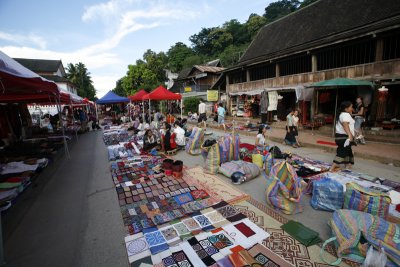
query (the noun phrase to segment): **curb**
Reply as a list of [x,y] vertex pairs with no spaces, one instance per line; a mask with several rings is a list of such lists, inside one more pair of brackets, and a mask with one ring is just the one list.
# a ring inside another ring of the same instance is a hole
[[[384,164],[392,164],[393,166],[400,167],[400,160],[379,156],[367,154],[361,152],[353,151],[354,156],[364,159],[377,161]],[[302,147],[313,148],[321,149],[327,152],[334,153],[336,152],[336,147],[327,146],[323,145],[316,144],[304,142],[302,142]],[[239,130],[235,130],[235,132],[239,133],[241,135],[249,136],[253,136],[255,132],[251,132]],[[279,143],[282,143],[283,139],[281,138],[276,137],[272,136],[267,137],[272,141]],[[206,128],[219,129],[218,126],[208,124]],[[198,125],[196,123],[188,121],[188,124],[194,125]]]

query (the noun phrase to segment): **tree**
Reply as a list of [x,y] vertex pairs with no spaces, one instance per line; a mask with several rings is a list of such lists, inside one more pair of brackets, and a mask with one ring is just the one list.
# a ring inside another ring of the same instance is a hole
[[67,79],[73,83],[78,87],[77,90],[78,95],[82,97],[85,97],[93,101],[96,93],[96,91],[93,85],[93,81],[91,80],[90,71],[89,73],[86,67],[83,63],[79,62],[80,63],[73,65],[75,64],[69,63],[67,66],[66,71],[66,75]]
[[266,25],[267,21],[265,17],[257,15],[258,14],[251,14],[249,17],[248,21],[246,23],[247,30],[250,36],[250,39],[253,39],[255,36],[264,25]]
[[300,5],[299,8],[299,9],[307,6],[317,1],[318,0],[303,0]]
[[127,96],[131,94],[126,91],[125,90],[123,86],[122,87],[123,78],[119,79],[116,83],[116,87],[112,90],[115,94],[122,96]]
[[214,28],[214,29],[209,35],[209,39],[211,40],[212,48],[212,56],[216,55],[220,53],[227,47],[233,43],[233,38],[232,34],[221,28]]
[[220,61],[221,59],[221,64],[225,67],[230,67],[234,65],[239,62],[240,57],[248,46],[249,45],[245,44],[240,46],[233,46],[235,45],[228,46],[219,56]]
[[200,32],[189,37],[189,39],[192,43],[193,49],[198,55],[202,55],[211,56],[212,54],[212,48],[211,39],[210,41],[209,34],[216,28],[202,28]]
[[280,18],[285,16],[297,10],[300,4],[300,0],[279,0],[281,1],[274,2],[270,4],[265,8],[265,12],[263,16],[266,18],[268,23],[269,23]]
[[183,102],[185,109],[185,113],[187,114],[188,112],[197,113],[198,111],[198,106],[200,102],[200,98],[196,97],[188,97],[183,100]]
[[250,42],[251,40],[245,24],[241,24],[238,20],[234,19],[231,20],[224,23],[222,28],[227,32],[231,34],[233,38],[233,44],[235,45],[239,45]]
[[195,65],[199,65],[203,63],[204,62],[204,58],[199,55],[188,56],[184,61],[183,59],[182,65],[182,69],[191,68]]
[[183,61],[187,58],[194,55],[194,51],[185,44],[181,42],[177,42],[174,46],[171,46],[167,53],[168,61],[168,66],[171,71],[176,73],[180,72],[183,68]]
[[131,94],[142,88],[148,91],[150,91],[155,88],[162,84],[166,81],[165,69],[167,65],[167,57],[164,52],[157,53],[149,49],[143,55],[143,59],[136,60],[136,64],[129,65],[127,73],[121,80],[121,86],[127,94]]

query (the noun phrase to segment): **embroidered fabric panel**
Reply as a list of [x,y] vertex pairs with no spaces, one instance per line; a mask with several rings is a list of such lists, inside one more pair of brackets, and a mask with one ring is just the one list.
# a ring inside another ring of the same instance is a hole
[[200,229],[201,228],[199,224],[192,218],[187,219],[182,221],[188,229],[189,230],[191,231]]
[[219,234],[215,235],[208,237],[208,239],[213,245],[215,247],[220,250],[225,248],[226,247],[234,245],[232,244],[234,243],[227,238],[224,234]]
[[184,252],[185,251],[180,251],[173,253],[172,256],[175,261],[178,265],[180,267],[189,267],[194,266],[191,262],[187,256]]
[[179,204],[182,205],[189,202],[193,201],[193,198],[191,194],[189,193],[183,193],[185,194],[181,194],[174,197],[175,201]]
[[204,248],[203,248],[195,237],[192,238],[186,241],[192,246],[192,248],[196,253],[200,259],[204,262],[205,265],[209,266],[216,263],[215,262],[214,259],[208,254]]
[[243,223],[239,223],[234,226],[241,232],[241,233],[247,237],[249,237],[255,235],[255,232],[249,227],[245,224]]
[[205,190],[201,189],[197,190],[195,190],[190,192],[193,198],[196,199],[204,199],[209,197],[209,195]]
[[149,249],[149,247],[146,241],[146,239],[145,237],[141,237],[141,238],[136,239],[126,243],[127,253],[128,251],[128,257],[139,254],[140,253],[144,251]]

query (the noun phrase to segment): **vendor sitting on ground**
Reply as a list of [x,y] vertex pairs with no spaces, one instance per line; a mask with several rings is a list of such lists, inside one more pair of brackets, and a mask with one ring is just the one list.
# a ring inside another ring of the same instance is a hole
[[174,128],[173,132],[175,133],[176,137],[175,139],[177,146],[181,148],[185,146],[186,142],[185,141],[185,132],[180,126],[178,121],[177,120],[174,124]]
[[154,148],[159,149],[160,147],[159,142],[153,133],[152,130],[148,129],[145,133],[143,139],[143,150],[148,151],[152,150]]
[[255,145],[258,151],[262,154],[265,152],[263,151],[268,151],[269,147],[269,145],[266,141],[267,133],[267,125],[261,125],[259,128],[258,135],[257,133]]
[[177,145],[175,141],[176,135],[175,133],[171,132],[171,125],[167,123],[165,123],[165,134],[162,135],[162,146],[164,151],[167,152],[173,150],[177,149]]
[[185,135],[187,131],[187,119],[182,119],[181,124],[181,128],[185,131]]
[[150,128],[150,127],[149,123],[145,122],[144,124],[143,121],[141,118],[139,119],[140,123],[137,129],[138,131],[137,135],[139,136],[143,136],[144,135],[146,130]]

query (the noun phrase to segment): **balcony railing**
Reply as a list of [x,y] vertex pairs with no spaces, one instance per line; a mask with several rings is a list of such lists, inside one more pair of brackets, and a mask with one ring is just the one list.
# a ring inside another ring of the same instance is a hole
[[340,77],[369,80],[388,79],[398,77],[400,74],[400,59],[389,60],[377,62],[357,65],[321,71],[306,73],[284,76],[241,83],[231,84],[227,84],[227,92],[238,92],[266,88],[279,87],[303,84],[311,84],[318,81],[327,80]]

